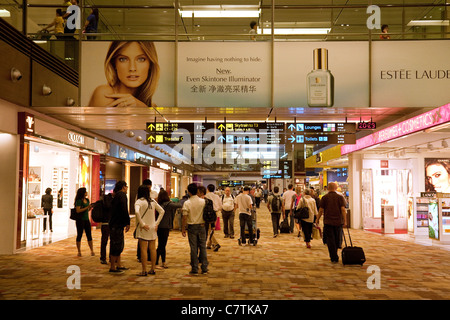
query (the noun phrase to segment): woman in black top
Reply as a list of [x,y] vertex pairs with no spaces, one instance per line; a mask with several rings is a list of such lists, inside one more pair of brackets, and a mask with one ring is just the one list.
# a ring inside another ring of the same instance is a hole
[[173,228],[173,220],[177,209],[181,208],[181,204],[172,202],[167,191],[161,189],[157,199],[158,204],[166,211],[158,227],[157,233],[158,237],[158,243],[157,252],[156,265],[158,265],[159,259],[161,256],[162,263],[161,268],[167,268],[166,262],[166,247],[169,235],[169,231]]
[[53,205],[53,197],[51,194],[52,189],[51,188],[47,188],[44,195],[42,196],[41,201],[41,208],[43,208],[44,214],[43,230],[44,234],[46,232],[47,220],[46,216],[50,217],[49,218],[49,226],[50,232],[53,232],[52,227],[52,217],[53,209],[52,211]]

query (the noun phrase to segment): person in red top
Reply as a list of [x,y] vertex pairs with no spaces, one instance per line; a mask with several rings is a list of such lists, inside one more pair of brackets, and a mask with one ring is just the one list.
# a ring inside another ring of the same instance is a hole
[[316,224],[319,224],[321,216],[324,215],[324,227],[323,234],[327,244],[330,258],[332,263],[337,263],[339,259],[337,251],[340,245],[340,238],[343,232],[342,228],[346,225],[346,203],[344,197],[337,193],[336,192],[338,185],[331,181],[328,185],[328,193],[322,197],[319,207],[319,213],[316,220]]
[[388,25],[382,25],[381,29],[382,33],[380,36],[380,39],[385,40],[389,40],[390,38],[390,36],[388,34],[389,29]]

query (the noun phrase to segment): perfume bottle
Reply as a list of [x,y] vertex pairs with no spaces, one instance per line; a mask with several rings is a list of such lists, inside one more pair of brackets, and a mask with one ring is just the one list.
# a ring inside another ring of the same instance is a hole
[[310,107],[332,107],[334,103],[334,77],[328,69],[328,50],[324,48],[318,48],[313,50],[313,71],[307,75],[307,102]]

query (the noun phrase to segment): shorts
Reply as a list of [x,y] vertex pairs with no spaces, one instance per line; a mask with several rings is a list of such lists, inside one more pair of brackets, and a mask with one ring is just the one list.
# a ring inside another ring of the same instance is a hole
[[122,227],[111,227],[110,225],[110,255],[115,256],[121,256],[119,255],[123,252],[124,246],[124,228]]

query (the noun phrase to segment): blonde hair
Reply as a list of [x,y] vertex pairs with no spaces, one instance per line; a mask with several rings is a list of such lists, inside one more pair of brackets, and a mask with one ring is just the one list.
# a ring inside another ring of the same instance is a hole
[[135,97],[150,107],[153,106],[152,101],[152,97],[157,88],[160,75],[160,69],[156,49],[154,43],[151,41],[113,41],[110,45],[107,53],[104,66],[105,68],[105,74],[108,84],[112,87],[116,86],[120,81],[118,78],[115,66],[115,59],[124,47],[133,42],[138,43],[150,61],[149,73],[145,82],[139,87],[134,95]]

